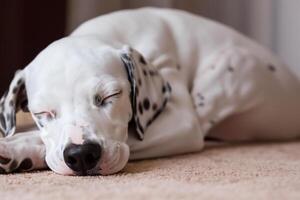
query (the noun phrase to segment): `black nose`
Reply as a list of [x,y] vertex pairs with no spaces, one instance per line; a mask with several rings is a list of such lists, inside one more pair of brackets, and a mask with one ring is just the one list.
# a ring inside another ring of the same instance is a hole
[[69,168],[70,167],[73,170],[77,172],[82,172],[80,173],[85,174],[87,170],[93,169],[96,165],[100,159],[101,155],[101,148],[99,144],[93,143],[88,143],[80,145],[75,144],[71,144],[66,147],[63,153],[65,162]]

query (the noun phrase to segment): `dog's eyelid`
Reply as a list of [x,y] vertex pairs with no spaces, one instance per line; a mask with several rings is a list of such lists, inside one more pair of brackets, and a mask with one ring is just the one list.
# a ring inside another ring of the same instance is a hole
[[115,97],[121,95],[122,91],[123,90],[117,90],[111,93],[109,94],[111,95],[107,95],[103,97],[102,96],[98,94],[94,95],[93,103],[96,107],[100,107],[105,105],[107,103],[106,101],[112,97]]
[[52,110],[53,111],[48,111],[34,112],[32,113],[36,116],[47,115],[47,117],[54,118],[56,117],[56,112]]
[[41,111],[39,112],[33,112],[34,115],[37,115],[48,114],[51,112],[49,111]]
[[117,91],[116,91],[109,95],[105,97],[104,97],[102,101],[105,101],[107,99],[112,98],[110,97],[121,95],[122,91],[123,90],[119,90]]

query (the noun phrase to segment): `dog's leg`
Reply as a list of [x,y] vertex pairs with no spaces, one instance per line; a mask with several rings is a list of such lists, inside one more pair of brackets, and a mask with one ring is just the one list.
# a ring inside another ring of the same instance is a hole
[[28,131],[30,132],[19,133],[13,136],[5,138],[0,138],[0,173],[8,173],[15,172],[28,171],[36,169],[42,169],[47,167],[45,160],[45,147],[39,136],[39,131]]
[[[226,118],[238,114],[245,113],[253,108],[262,104],[265,99],[270,97],[268,95],[272,94],[272,88],[276,88],[277,81],[276,64],[266,61],[271,59],[266,58],[262,59],[256,56],[256,52],[252,52],[246,49],[233,46],[221,50],[208,57],[201,67],[199,69],[196,76],[192,93],[199,121],[202,131],[206,134],[217,124]],[[241,134],[240,132],[236,135],[224,136],[231,131],[226,131],[222,133],[222,137],[228,137],[229,140],[248,140],[247,134]],[[235,124],[239,126],[241,124]]]
[[169,104],[168,102],[165,109],[153,123],[153,125],[148,127],[148,131],[145,135],[145,139],[136,143],[136,139],[132,139],[130,134],[128,141],[131,151],[130,160],[132,160],[175,155],[184,153],[200,151],[204,146],[204,138],[197,119],[197,114],[194,109],[192,98],[184,81],[181,79],[177,70],[167,68],[161,71],[165,79],[171,86],[172,94]]

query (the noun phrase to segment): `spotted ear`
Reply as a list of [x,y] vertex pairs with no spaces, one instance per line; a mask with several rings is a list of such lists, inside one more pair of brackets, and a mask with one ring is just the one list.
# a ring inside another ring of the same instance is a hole
[[169,83],[165,82],[158,70],[137,51],[130,47],[126,46],[121,49],[121,60],[123,61],[125,68],[127,72],[129,82],[131,86],[131,102],[133,115],[132,120],[139,139],[143,140],[145,131],[160,114],[165,108],[171,93],[171,87]]
[[28,111],[27,106],[28,102],[27,100],[27,96],[25,86],[25,78],[24,71],[20,70],[18,71],[17,71],[9,87],[9,89],[2,97],[0,101],[0,131],[4,137],[7,137],[11,136],[15,133],[16,125],[16,113],[21,109],[24,111]]

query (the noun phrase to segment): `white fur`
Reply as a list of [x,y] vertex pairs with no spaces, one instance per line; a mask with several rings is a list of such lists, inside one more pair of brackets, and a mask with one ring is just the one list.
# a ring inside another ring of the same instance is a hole
[[[49,124],[42,132],[41,136],[46,146],[47,153],[46,160],[51,169],[62,174],[73,174],[62,161],[62,150],[68,138],[73,138],[75,143],[81,143],[81,122],[84,121],[88,137],[96,139],[103,144],[105,153],[99,167],[103,170],[94,173],[110,174],[121,170],[129,159],[139,159],[170,155],[201,150],[204,145],[204,137],[208,135],[220,139],[235,141],[259,139],[291,139],[299,136],[300,130],[298,119],[300,115],[300,85],[292,73],[269,52],[254,42],[231,29],[210,20],[181,11],[164,9],[147,8],[122,11],[98,17],[83,24],[69,36],[53,43],[38,55],[36,59],[26,67],[26,83],[30,109],[33,113],[54,108],[58,113],[58,118]],[[132,115],[129,98],[129,86],[125,70],[119,58],[119,51],[126,44],[136,49],[162,73],[162,77],[172,85],[172,97],[165,110],[147,130],[143,141],[137,140],[131,130],[127,131],[129,121]],[[103,93],[110,93],[114,90],[122,90],[122,96],[114,100],[113,105],[100,110],[92,105],[89,97],[98,89]],[[66,125],[78,130],[75,138],[70,131],[61,132]],[[179,64],[180,70],[176,69]]]

